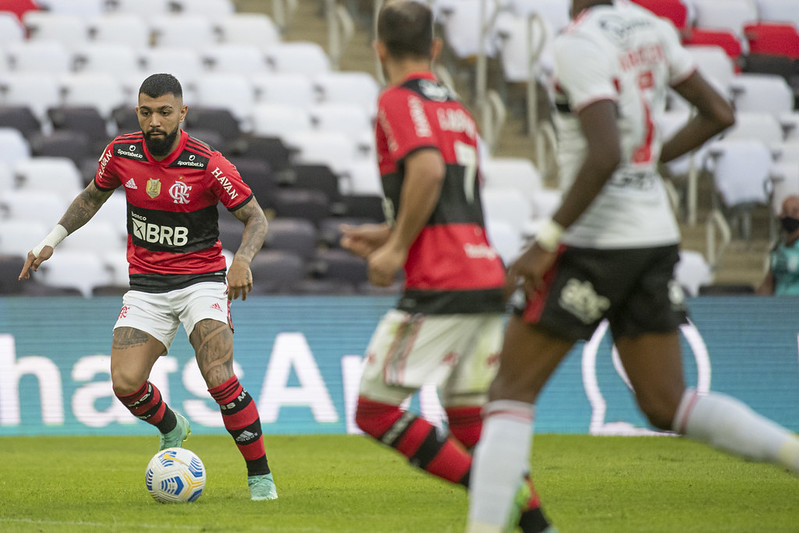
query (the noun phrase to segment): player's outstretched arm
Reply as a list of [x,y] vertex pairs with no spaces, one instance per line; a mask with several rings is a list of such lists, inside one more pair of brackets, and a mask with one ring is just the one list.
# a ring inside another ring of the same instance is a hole
[[670,139],[663,144],[660,158],[661,162],[668,162],[700,146],[714,136],[733,125],[735,121],[734,110],[725,98],[715,90],[697,70],[692,75],[672,88],[696,108],[697,114],[680,130]]
[[268,230],[268,223],[263,211],[254,196],[247,204],[233,213],[244,225],[241,244],[235,254],[227,275],[228,287],[228,299],[232,300],[241,296],[242,300],[246,300],[247,294],[252,290],[253,282],[250,264],[256,253],[261,249]]
[[362,258],[366,258],[374,251],[386,243],[390,235],[391,229],[387,223],[380,224],[364,224],[356,226],[343,223],[340,227],[341,234],[340,245],[345,249],[357,256]]
[[72,202],[60,220],[59,223],[43,241],[29,252],[18,279],[21,280],[30,278],[30,271],[36,271],[41,264],[52,256],[54,249],[65,237],[84,225],[91,219],[114,191],[99,190],[93,180]]

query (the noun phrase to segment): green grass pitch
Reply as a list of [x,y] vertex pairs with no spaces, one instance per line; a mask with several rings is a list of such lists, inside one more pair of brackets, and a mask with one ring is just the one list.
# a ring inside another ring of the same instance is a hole
[[[395,453],[361,436],[266,436],[267,449],[280,497],[278,501],[252,502],[248,499],[243,461],[228,436],[192,436],[185,444],[204,460],[208,476],[204,494],[197,502],[185,505],[161,505],[154,502],[144,487],[144,469],[157,447],[156,437],[0,437],[0,532],[235,532],[268,531],[282,533],[337,532],[400,533],[463,533],[468,500],[464,490],[416,471]],[[620,532],[706,533],[799,532],[799,480],[774,466],[746,463],[682,439],[645,437],[631,438],[537,435],[534,446],[534,476],[548,514],[563,533]]]

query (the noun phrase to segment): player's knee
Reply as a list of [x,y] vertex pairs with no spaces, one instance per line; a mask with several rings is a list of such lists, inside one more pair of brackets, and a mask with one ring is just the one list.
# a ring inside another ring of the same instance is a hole
[[112,373],[112,386],[114,394],[118,397],[128,396],[137,392],[142,387],[143,383],[140,379],[135,379],[129,376],[125,376],[118,373]]
[[355,422],[360,429],[367,434],[375,438],[380,438],[396,421],[401,415],[401,411],[398,406],[390,405],[372,401],[364,398],[359,398],[357,405],[355,416]]

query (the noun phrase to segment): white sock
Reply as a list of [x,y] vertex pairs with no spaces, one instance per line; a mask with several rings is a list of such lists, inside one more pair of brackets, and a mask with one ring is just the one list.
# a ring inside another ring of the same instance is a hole
[[723,451],[756,461],[773,463],[787,468],[799,475],[799,437],[780,425],[758,414],[741,402],[726,395],[717,393],[699,394],[694,389],[688,389],[682,399],[673,423],[673,430],[694,440],[706,443]]
[[470,492],[469,518],[467,533],[489,533],[502,531],[509,517],[515,495],[529,466],[529,457],[532,440],[534,409],[533,404],[506,400],[488,402],[484,408],[484,423],[480,440],[475,449],[470,480]]

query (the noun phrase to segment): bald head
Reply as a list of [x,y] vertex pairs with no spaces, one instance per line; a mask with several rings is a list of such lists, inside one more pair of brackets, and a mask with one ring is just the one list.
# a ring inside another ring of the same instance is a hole
[[792,195],[785,198],[782,205],[781,217],[788,217],[795,218],[799,219],[799,196],[795,195]]
[[428,6],[412,0],[388,0],[380,10],[377,23],[377,40],[385,45],[387,53],[396,60],[411,59],[430,59],[432,54],[433,32],[433,14]]

